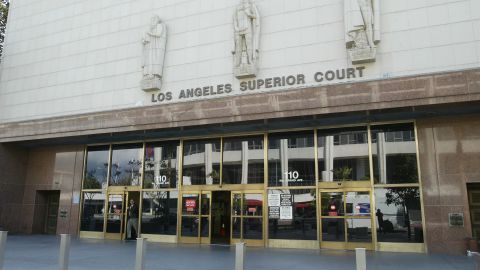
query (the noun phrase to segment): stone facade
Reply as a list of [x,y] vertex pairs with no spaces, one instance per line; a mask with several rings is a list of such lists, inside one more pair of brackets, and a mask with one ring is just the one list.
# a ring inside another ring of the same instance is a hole
[[[433,253],[446,253],[463,254],[466,249],[466,238],[472,237],[470,215],[467,191],[467,183],[480,183],[480,171],[478,167],[480,163],[480,120],[478,115],[469,117],[451,117],[421,120],[417,122],[420,161],[423,192],[423,198],[425,210],[425,220],[427,231],[426,239],[429,251]],[[465,223],[464,228],[450,228],[448,222],[448,213],[464,213]]]
[[395,79],[310,88],[280,92],[231,97],[212,100],[164,105],[141,108],[79,115],[4,124],[0,124],[0,142],[98,134],[116,132],[123,132],[154,129],[225,123],[300,116],[392,109],[406,107],[416,107],[454,103],[480,101],[480,69],[474,69],[465,71],[451,72]]

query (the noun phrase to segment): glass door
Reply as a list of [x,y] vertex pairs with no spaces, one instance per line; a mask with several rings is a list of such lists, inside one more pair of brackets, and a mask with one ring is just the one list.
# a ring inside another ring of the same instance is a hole
[[253,191],[243,192],[237,191],[239,192],[232,192],[231,213],[231,243],[245,242],[249,246],[264,246],[264,228],[263,197],[264,199],[263,191]]
[[341,189],[337,190],[320,190],[321,215],[320,219],[321,233],[321,248],[346,249],[353,249],[359,247],[370,249],[374,248],[372,237],[371,192],[367,189]]
[[201,192],[187,192],[182,194],[182,209],[180,237],[180,242],[185,243],[193,243],[210,244],[211,210],[211,191],[203,191]]
[[116,239],[120,240],[124,239],[124,225],[126,213],[126,209],[125,204],[128,200],[128,193],[122,193],[109,193],[108,196],[107,208],[105,224],[105,239]]

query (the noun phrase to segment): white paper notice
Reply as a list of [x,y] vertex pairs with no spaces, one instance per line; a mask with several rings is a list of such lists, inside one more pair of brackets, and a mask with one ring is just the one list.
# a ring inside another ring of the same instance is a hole
[[280,206],[280,194],[268,194],[268,206]]
[[281,206],[280,209],[280,219],[283,220],[291,220],[293,219],[292,206]]

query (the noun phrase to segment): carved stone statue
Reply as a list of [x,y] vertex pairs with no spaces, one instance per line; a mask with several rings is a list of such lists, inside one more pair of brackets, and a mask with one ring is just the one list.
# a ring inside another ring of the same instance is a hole
[[359,64],[363,63],[374,62],[376,57],[376,49],[377,45],[380,41],[380,0],[345,0],[345,22],[346,46],[353,64]]
[[155,15],[151,19],[151,24],[144,36],[142,41],[143,47],[142,65],[143,71],[143,78],[141,84],[142,89],[145,91],[151,91],[160,90],[162,85],[163,70],[166,47],[167,35],[167,29],[165,24],[161,21],[159,17]]
[[237,6],[233,17],[234,33],[234,40],[235,46],[233,51],[234,59],[234,73],[237,78],[255,77],[259,55],[260,23],[260,15],[256,6],[252,0],[241,0],[242,2]]

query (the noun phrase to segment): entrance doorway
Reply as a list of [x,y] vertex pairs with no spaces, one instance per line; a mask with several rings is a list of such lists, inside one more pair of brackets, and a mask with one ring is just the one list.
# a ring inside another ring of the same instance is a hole
[[374,248],[372,236],[373,236],[372,228],[371,197],[369,189],[340,189],[336,190],[333,189],[329,190],[320,190],[321,204],[321,248],[346,249],[353,249],[359,247],[367,248],[371,250]]
[[48,193],[47,198],[47,207],[46,220],[44,229],[44,233],[47,234],[56,234],[57,228],[57,220],[58,216],[59,204],[60,192],[56,191]]
[[477,244],[480,244],[480,209],[480,184],[468,184],[467,186],[469,203],[470,215],[471,219],[472,233],[473,238],[477,241]]
[[56,234],[57,228],[57,221],[58,217],[59,205],[60,191],[56,190],[52,191],[37,191],[35,199],[34,220],[32,232],[36,234]]
[[212,194],[212,201],[211,214],[212,218],[211,225],[211,244],[230,244],[230,228],[231,206],[231,191],[213,191]]
[[[119,192],[109,192],[108,197],[106,225],[105,238],[110,239],[118,239],[120,240],[125,239],[129,236],[127,234],[128,230],[131,230],[131,238],[136,238],[138,229],[139,217],[139,200],[140,196],[138,191],[123,191]],[[136,214],[135,218],[129,215],[130,200],[133,200],[137,208]],[[130,224],[128,223],[131,218],[135,225],[130,222]]]

